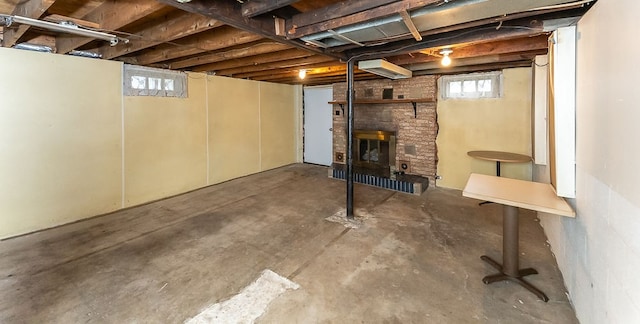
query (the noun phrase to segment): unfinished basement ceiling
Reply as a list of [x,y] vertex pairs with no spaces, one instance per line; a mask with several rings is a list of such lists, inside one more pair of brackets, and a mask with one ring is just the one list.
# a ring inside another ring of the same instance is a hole
[[[173,0],[89,0],[0,0],[0,15],[20,16],[53,22],[70,21],[78,26],[117,35],[121,40],[115,47],[105,41],[32,27],[15,23],[1,28],[2,45],[9,48],[22,43],[47,46],[55,53],[64,54],[77,51],[99,54],[102,58],[147,66],[187,71],[195,71],[239,78],[282,83],[325,84],[344,81],[346,71],[345,60],[353,57],[356,61],[381,58],[412,71],[413,75],[470,72],[531,65],[533,56],[547,53],[547,36],[552,29],[576,22],[595,1],[565,0],[377,0],[355,1],[317,0],[244,0],[191,1],[183,3]],[[454,63],[445,69],[438,64],[442,48],[451,48]],[[356,69],[356,81],[380,77]],[[298,72],[304,68],[308,76],[303,80],[298,79]]]

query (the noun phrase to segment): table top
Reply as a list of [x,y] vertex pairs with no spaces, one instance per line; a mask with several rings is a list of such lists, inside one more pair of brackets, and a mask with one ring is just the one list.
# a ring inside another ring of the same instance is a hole
[[470,151],[466,153],[471,157],[484,160],[505,162],[518,163],[529,162],[533,159],[531,157],[526,155],[514,153],[497,151]]
[[570,217],[575,217],[575,212],[567,202],[562,198],[557,196],[554,189],[550,184],[527,181],[472,173],[463,191],[463,196],[532,210]]

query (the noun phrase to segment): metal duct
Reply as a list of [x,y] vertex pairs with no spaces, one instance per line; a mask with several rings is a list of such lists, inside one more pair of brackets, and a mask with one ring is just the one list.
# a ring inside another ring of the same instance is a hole
[[[560,7],[568,7],[582,5],[594,1],[590,0],[575,1],[567,0],[539,0],[535,1],[527,0],[444,0],[438,5],[431,5],[411,11],[410,16],[417,30],[421,32],[472,21],[496,17],[522,12],[539,10]],[[305,36],[300,39],[314,45],[327,48],[346,45],[350,43],[364,44],[377,41],[381,43],[400,37],[406,36],[409,32],[400,15],[396,14],[388,17],[333,29],[331,32],[327,31]]]
[[28,43],[21,43],[13,46],[13,48],[17,49],[28,50],[33,51],[50,53],[53,51],[51,47],[43,45],[34,44]]
[[102,54],[87,51],[83,51],[73,50],[67,54],[69,54],[70,55],[91,58],[95,58],[97,59],[102,58]]

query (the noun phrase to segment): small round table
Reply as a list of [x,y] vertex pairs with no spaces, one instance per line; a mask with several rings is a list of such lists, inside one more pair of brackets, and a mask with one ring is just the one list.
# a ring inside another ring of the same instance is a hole
[[[532,161],[531,157],[526,155],[508,152],[496,151],[470,151],[466,153],[471,157],[478,159],[492,161],[496,161],[496,176],[501,177],[501,162],[514,163],[523,163]],[[480,205],[489,204],[489,201],[485,201],[478,204]]]
[[494,161],[496,162],[496,175],[499,176],[501,175],[501,162],[514,163],[522,163],[529,162],[533,159],[531,157],[526,155],[514,153],[498,151],[470,151],[466,153],[471,157],[483,160]]

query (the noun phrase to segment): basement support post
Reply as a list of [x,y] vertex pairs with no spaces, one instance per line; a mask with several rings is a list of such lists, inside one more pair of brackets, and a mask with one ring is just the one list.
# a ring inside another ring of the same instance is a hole
[[354,117],[354,109],[353,105],[354,97],[354,91],[353,87],[354,79],[354,62],[352,58],[347,61],[347,141],[347,154],[346,177],[346,192],[347,190],[346,199],[346,217],[351,220],[354,219],[353,206],[354,195],[353,180],[353,139]]

